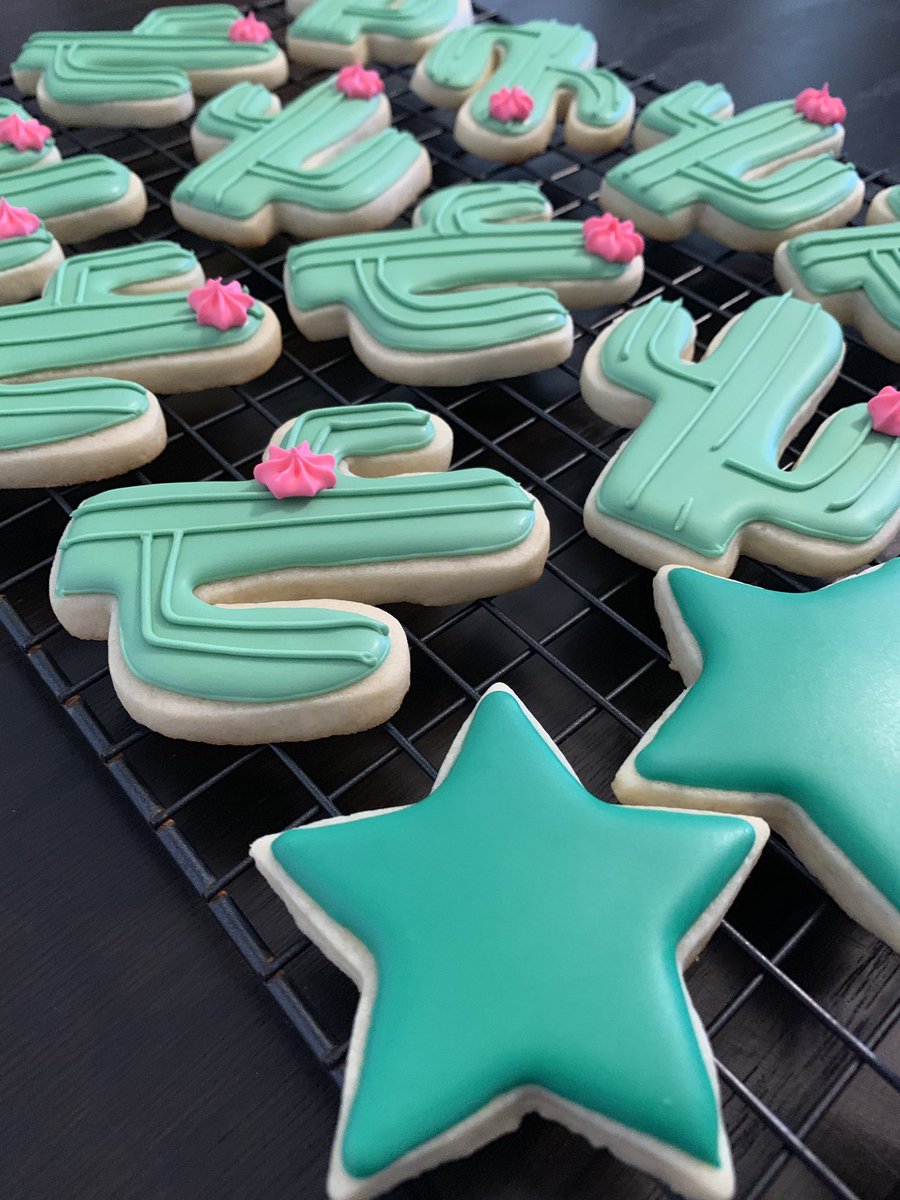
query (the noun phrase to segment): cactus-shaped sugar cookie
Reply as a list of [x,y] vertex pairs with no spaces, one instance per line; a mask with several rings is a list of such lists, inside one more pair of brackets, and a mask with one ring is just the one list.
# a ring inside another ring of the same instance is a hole
[[[212,385],[246,382],[270,367],[280,352],[280,329],[272,310],[241,293],[243,305],[217,281],[205,284],[196,256],[172,242],[153,242],[71,257],[63,262],[48,283],[40,299],[0,309],[0,380],[22,382],[93,372],[134,381],[159,391],[185,391]],[[210,323],[188,298],[194,288],[200,295],[195,303],[210,303],[226,310],[215,314],[219,323]]]
[[328,67],[367,62],[371,59],[394,64],[408,64],[416,61],[450,30],[472,22],[471,0],[286,0],[287,11],[297,17],[288,30],[287,47],[289,56],[299,62]]
[[[828,106],[816,111],[819,119],[813,119],[801,98],[762,104],[735,115],[730,93],[720,84],[710,86],[697,80],[657,99],[645,108],[635,128],[634,141],[640,152],[615,165],[606,175],[599,195],[602,206],[621,217],[630,218],[645,233],[667,241],[697,229],[734,248],[773,251],[781,240],[807,230],[839,226],[851,218],[862,205],[864,187],[853,166],[833,159],[843,144],[844,131],[839,119],[822,124]],[[828,97],[836,106],[838,116],[844,108],[836,98]]]
[[282,230],[300,239],[382,227],[393,221],[431,182],[430,157],[411,134],[390,128],[391,111],[378,75],[371,73],[378,90],[366,97],[345,93],[339,76],[328,78],[293,100],[282,112],[278,99],[258,84],[241,83],[209,102],[198,116],[194,143],[204,161],[179,183],[172,196],[173,215],[187,228],[239,245],[262,245]]
[[437,106],[460,109],[453,132],[458,142],[467,149],[486,158],[519,162],[547,148],[558,118],[565,116],[566,143],[579,150],[598,153],[619,145],[629,134],[635,103],[629,88],[613,73],[596,67],[597,44],[593,35],[579,25],[568,25],[551,20],[509,25],[487,22],[449,34],[418,63],[411,85],[414,91]]
[[790,240],[779,246],[774,259],[775,275],[782,287],[811,302],[818,302],[842,323],[855,325],[871,345],[893,361],[900,361],[900,185],[880,192],[870,206],[866,225],[811,233]]
[[728,576],[742,550],[760,559],[812,575],[835,576],[865,564],[889,542],[900,527],[900,439],[875,430],[867,404],[851,404],[826,420],[791,470],[779,466],[780,451],[806,421],[837,375],[845,352],[839,324],[820,308],[786,296],[759,300],[730,323],[698,363],[681,357],[693,346],[694,322],[681,304],[656,300],[629,313],[600,337],[585,359],[581,387],[588,404],[611,422],[638,427],[605,468],[584,506],[587,532],[636,561],[652,567],[678,562]]
[[284,269],[289,312],[304,335],[316,341],[348,334],[358,355],[378,375],[397,382],[456,384],[525,373],[564,362],[572,350],[572,320],[563,305],[582,307],[617,303],[633,294],[640,284],[644,264],[632,233],[622,246],[621,261],[611,261],[586,248],[591,239],[580,221],[551,221],[552,209],[537,186],[518,182],[448,187],[429,196],[416,210],[413,228],[328,239],[291,249]]
[[0,304],[15,303],[37,295],[62,258],[61,243],[85,240],[139,223],[146,209],[146,196],[142,182],[127,167],[102,155],[87,154],[62,161],[49,129],[12,101],[0,97]]
[[428,604],[459,602],[528,584],[541,573],[548,546],[549,529],[541,507],[512,480],[487,468],[446,472],[453,440],[447,425],[405,404],[384,404],[313,411],[279,429],[252,481],[147,485],[92,496],[75,511],[60,545],[51,579],[51,603],[64,626],[77,636],[110,639],[110,669],[119,697],[135,718],[166,734],[199,740],[256,744],[273,738],[304,739],[371,727],[393,714],[408,687],[409,662],[405,638],[397,621],[368,603],[410,601]]
[[132,31],[58,31],[34,33],[27,41],[10,68],[17,86],[27,95],[36,95],[43,111],[66,124],[156,127],[171,124],[187,117],[194,109],[194,94],[208,97],[244,79],[277,88],[287,80],[287,61],[263,22],[243,16],[239,9],[224,3],[153,9]]

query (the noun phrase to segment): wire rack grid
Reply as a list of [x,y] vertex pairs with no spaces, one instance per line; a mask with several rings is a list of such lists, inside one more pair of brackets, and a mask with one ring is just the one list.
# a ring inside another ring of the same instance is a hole
[[[407,630],[412,656],[412,690],[392,722],[364,734],[317,743],[236,748],[170,742],[136,725],[120,707],[110,683],[104,644],[73,640],[60,629],[48,604],[48,574],[55,546],[74,507],[111,483],[0,494],[2,549],[0,620],[325,1068],[339,1081],[356,999],[354,987],[295,929],[246,856],[252,837],[323,817],[413,801],[425,795],[453,736],[481,692],[500,679],[514,688],[556,739],[588,787],[605,797],[614,771],[646,728],[679,691],[653,609],[649,574],[586,537],[580,516],[584,497],[625,433],[589,413],[578,392],[579,364],[598,331],[621,313],[620,307],[576,314],[576,352],[567,364],[526,377],[465,388],[398,388],[376,378],[358,362],[345,341],[310,344],[295,331],[284,309],[280,270],[289,242],[281,237],[259,251],[238,251],[190,234],[175,225],[167,203],[172,188],[194,163],[186,124],[159,130],[59,131],[63,155],[97,149],[128,164],[145,181],[151,205],[141,227],[77,248],[82,250],[171,236],[197,252],[207,274],[239,278],[284,319],[285,349],[275,368],[249,385],[163,399],[170,437],[162,457],[117,483],[248,477],[273,427],[313,407],[405,399],[444,416],[455,432],[455,464],[492,466],[507,472],[539,497],[551,520],[554,541],[543,579],[525,591],[447,609],[392,606]],[[713,1042],[742,1200],[785,1197],[889,1200],[900,1174],[900,960],[839,912],[777,837],[688,980],[691,994]],[[572,1199],[647,1200],[671,1193],[553,1126],[529,1119],[525,1131],[393,1192],[397,1197],[484,1196],[537,1199],[563,1194]],[[557,136],[548,151],[518,168],[489,163],[463,151],[451,137],[453,114],[433,109],[409,91],[409,69],[382,69],[397,126],[415,133],[433,157],[434,187],[485,179],[539,179],[557,214],[581,220],[593,213],[602,175],[627,149],[598,158],[573,152]],[[644,283],[628,308],[658,296],[683,299],[698,322],[701,348],[737,313],[775,288],[769,257],[727,251],[698,235],[674,245],[649,244]],[[851,334],[843,372],[815,418],[872,394],[892,375],[890,366]],[[817,583],[743,559],[736,577],[781,590],[810,588]],[[643,106],[666,89],[613,63]],[[279,4],[257,5],[278,33],[285,27]],[[865,174],[869,196],[892,180],[885,171]],[[296,80],[281,91],[286,100],[301,90]],[[20,99],[7,77],[0,93]]]

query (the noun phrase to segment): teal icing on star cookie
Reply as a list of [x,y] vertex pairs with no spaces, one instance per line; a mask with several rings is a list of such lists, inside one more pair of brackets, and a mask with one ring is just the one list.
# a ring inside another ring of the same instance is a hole
[[[606,173],[600,199],[603,206],[617,212],[615,192],[662,218],[703,203],[733,220],[757,230],[779,230],[820,216],[845,201],[861,184],[852,164],[836,162],[826,144],[839,132],[840,126],[816,124],[795,110],[794,100],[765,103],[730,117],[731,96],[721,84],[711,86],[697,80],[651,102],[643,112],[638,125],[664,139],[616,164]],[[777,167],[779,160],[792,155],[804,155],[799,160]]]
[[229,28],[244,15],[236,8],[225,3],[153,9],[132,31],[51,31],[34,33],[25,43],[11,69],[18,84],[25,92],[35,92],[38,78],[45,93],[56,102],[75,105],[122,101],[161,100],[185,93],[191,90],[190,76],[195,73],[258,68],[279,59],[282,53],[272,38],[262,42],[230,40]]
[[215,110],[199,124],[203,132],[232,143],[186,175],[173,192],[172,200],[236,220],[251,219],[268,205],[286,204],[304,206],[320,214],[350,212],[376,200],[407,175],[423,152],[411,134],[391,128],[376,128],[379,116],[389,119],[386,102],[381,94],[369,99],[352,99],[336,87],[332,76],[297,97],[279,113],[263,103],[266,90],[250,84],[239,84],[204,107]]
[[[40,372],[65,371],[107,363],[179,354],[244,344],[258,331],[265,315],[262,305],[253,304],[244,324],[223,331],[209,325],[201,325],[187,301],[187,289],[178,279],[198,272],[196,255],[171,242],[152,242],[72,257],[63,262],[48,282],[41,299],[0,308],[0,378],[11,380]],[[173,290],[144,292],[127,290],[155,284],[160,286],[173,279]]]
[[373,34],[410,41],[429,36],[451,25],[457,16],[458,0],[311,0],[295,0],[287,5],[290,12],[301,10],[287,32],[289,39],[350,45],[362,37]]
[[[568,312],[552,289],[552,284],[618,279],[628,267],[607,261],[585,250],[581,222],[548,220],[552,208],[535,184],[505,183],[464,185],[439,190],[419,205],[414,228],[330,238],[290,249],[285,266],[285,287],[291,306],[302,314],[331,305],[344,305],[381,345],[397,350],[424,353],[470,351],[516,343],[563,329],[569,322]],[[520,286],[531,282],[544,283],[544,287]]]
[[[842,293],[862,291],[869,302],[890,325],[900,331],[900,187],[886,193],[886,205],[897,221],[807,233],[786,242],[786,253],[791,270],[803,287],[826,303],[829,297]],[[895,203],[891,198],[891,192],[895,193]]]
[[[860,888],[835,864],[821,882],[855,915],[900,951],[900,793],[897,770],[900,753],[900,647],[889,626],[900,601],[900,561],[894,559],[878,568],[806,594],[774,592],[679,567],[669,571],[667,582],[680,619],[702,656],[702,670],[680,702],[648,736],[630,760],[641,778],[690,789],[705,788],[740,793],[741,811],[764,813],[777,830],[780,819],[766,801],[773,796],[785,797],[801,810],[814,827],[846,856],[868,884],[881,895],[881,924],[861,913],[851,898]],[[696,796],[657,792],[647,794],[646,802],[695,806]],[[799,825],[785,822],[784,833],[800,857],[806,857]]]
[[[182,695],[249,704],[299,699],[341,690],[375,672],[391,648],[386,624],[357,612],[311,607],[221,608],[200,598],[198,589],[217,582],[293,569],[336,567],[489,554],[521,543],[535,527],[534,501],[511,479],[487,469],[381,478],[359,478],[338,469],[336,484],[314,495],[277,499],[258,481],[148,485],[109,491],[88,499],[75,512],[60,546],[56,594],[61,597],[102,593],[117,596],[120,647],[127,667],[139,679]],[[317,453],[333,454],[337,461],[417,449],[432,442],[435,430],[428,416],[405,405],[375,404],[357,408],[314,411],[297,420],[285,436],[284,447],[311,440]],[[306,582],[300,598],[321,596]]]
[[95,433],[136,419],[147,411],[149,404],[146,390],[135,383],[106,379],[68,379],[63,381],[9,386],[0,385],[0,452],[46,445]]
[[[599,1135],[627,1162],[641,1138],[642,1165],[689,1193],[698,1168],[716,1172],[716,1195],[730,1195],[731,1167],[703,1036],[680,978],[678,950],[703,915],[721,919],[723,893],[758,855],[764,835],[738,817],[623,808],[602,802],[586,791],[512,692],[498,687],[481,699],[429,797],[406,808],[289,830],[270,841],[272,868],[260,842],[251,851],[268,878],[278,870],[278,891],[294,886],[339,929],[356,937],[374,961],[363,992],[371,1002],[371,1019],[355,1026],[349,1059],[359,1067],[358,1086],[345,1085],[341,1140],[333,1156],[351,1179],[341,1179],[341,1195],[376,1194],[379,1174],[468,1120],[468,1150],[507,1128],[502,1114],[484,1116],[484,1130],[471,1123],[486,1106],[510,1098],[514,1114],[537,1109],[567,1123],[573,1119],[551,1102],[579,1106],[583,1129],[593,1120],[617,1122],[622,1135]],[[318,917],[305,931],[327,950],[331,937]],[[394,1179],[419,1170],[413,1162]],[[459,1153],[451,1143],[443,1157]]]
[[[593,513],[664,539],[656,565],[676,561],[685,550],[710,559],[710,570],[729,572],[737,552],[735,544],[750,523],[760,522],[826,543],[863,546],[861,563],[869,559],[870,541],[886,531],[900,506],[900,440],[874,431],[866,404],[849,405],[828,419],[799,461],[789,471],[779,466],[779,453],[786,436],[841,365],[844,344],[838,323],[819,307],[785,296],[758,300],[736,318],[711,353],[697,363],[681,357],[694,335],[692,316],[679,304],[655,300],[629,313],[588,353],[581,385],[591,405],[603,414],[614,399],[615,419],[639,425],[603,473],[584,511],[589,532]],[[631,394],[627,400],[604,394],[610,384]],[[828,572],[828,553],[822,552],[821,570]]]
[[[468,109],[476,124],[493,134],[514,139],[539,126],[556,107],[560,93],[570,96],[578,121],[597,130],[618,124],[632,112],[634,101],[629,88],[612,72],[595,67],[597,46],[594,35],[579,25],[537,20],[518,25],[485,22],[449,33],[421,60],[418,70],[433,86],[469,95]],[[513,121],[496,120],[490,113],[490,96],[503,88],[523,87],[534,103],[526,119]]]

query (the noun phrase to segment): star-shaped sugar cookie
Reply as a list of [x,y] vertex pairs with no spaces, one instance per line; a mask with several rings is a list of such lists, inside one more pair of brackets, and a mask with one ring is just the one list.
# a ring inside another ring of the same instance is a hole
[[734,1180],[709,1044],[684,988],[680,971],[706,943],[762,849],[768,831],[764,822],[727,816],[625,808],[601,802],[585,790],[546,733],[509,690],[499,685],[488,692],[454,741],[430,797],[410,807],[330,820],[258,840],[251,849],[257,864],[302,928],[359,986],[362,994],[349,1049],[341,1111],[327,1187],[334,1200],[365,1200],[448,1158],[462,1156],[517,1126],[527,1111],[552,1118],[692,1197],[719,1200],[732,1195]]
[[651,729],[617,774],[612,787],[621,802],[756,814],[772,824],[846,912],[900,952],[900,644],[892,628],[900,600],[900,560],[896,560],[810,593],[783,593],[757,588],[683,567],[664,567],[655,581],[656,603],[674,662],[689,688]]

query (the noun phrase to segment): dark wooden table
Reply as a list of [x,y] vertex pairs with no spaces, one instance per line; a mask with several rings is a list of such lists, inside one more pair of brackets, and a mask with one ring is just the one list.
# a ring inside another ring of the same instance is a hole
[[[3,835],[0,844],[3,986],[0,1067],[0,1194],[13,1200],[192,1200],[320,1197],[337,1108],[337,1092],[144,826],[16,650],[0,642],[0,770]],[[695,77],[726,81],[740,106],[789,94],[827,78],[849,105],[850,152],[867,167],[887,166],[900,159],[900,81],[896,0],[760,1],[738,5],[713,0],[564,0],[551,6],[559,19],[579,19],[599,33],[603,55],[676,84]],[[148,6],[140,0],[4,0],[0,30],[0,58],[11,60],[24,37],[36,27],[130,26]],[[552,1175],[552,1190],[521,1160],[503,1190],[503,1200],[539,1200],[567,1194],[564,1137]],[[842,1114],[879,1102],[879,1083],[862,1074],[827,1120],[840,1137]],[[517,21],[546,14],[546,0],[509,0],[498,8]]]

